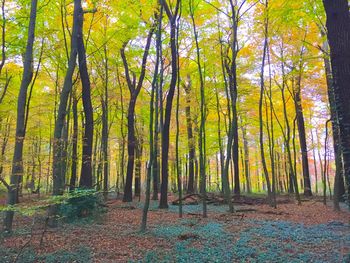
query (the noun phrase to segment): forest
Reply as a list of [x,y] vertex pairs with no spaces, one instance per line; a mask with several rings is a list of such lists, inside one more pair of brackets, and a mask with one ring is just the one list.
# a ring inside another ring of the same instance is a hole
[[311,262],[350,262],[350,13],[348,0],[39,0],[0,0],[0,219],[0,262]]

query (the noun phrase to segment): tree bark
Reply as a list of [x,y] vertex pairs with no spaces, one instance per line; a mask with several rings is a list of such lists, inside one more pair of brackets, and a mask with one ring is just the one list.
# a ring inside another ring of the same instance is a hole
[[[265,178],[267,186],[268,199],[269,201],[270,206],[274,206],[272,196],[271,185],[265,157],[264,144],[265,144],[264,140],[263,111],[263,100],[265,91],[264,74],[265,62],[268,45],[268,17],[269,16],[265,15],[266,17],[264,23],[264,41],[262,61],[261,67],[260,78],[260,86],[259,109],[259,133],[260,153],[261,159]],[[268,1],[266,1],[265,6],[265,12],[267,12],[268,5]]]
[[349,90],[350,76],[350,17],[348,4],[348,0],[323,0],[323,2],[327,17],[326,25],[328,30],[328,38],[331,54],[331,60],[334,83],[334,90],[336,109],[339,118],[340,144],[343,152],[344,174],[346,180],[349,205],[350,209],[350,128],[350,94]]
[[177,25],[178,13],[180,5],[181,0],[176,1],[175,11],[172,11],[168,5],[166,0],[160,0],[163,7],[169,19],[170,23],[170,36],[171,58],[171,68],[172,72],[171,76],[171,80],[166,101],[165,116],[163,128],[162,133],[162,171],[161,194],[160,199],[159,208],[168,208],[168,197],[167,195],[168,191],[169,165],[168,161],[169,157],[169,151],[170,127],[173,99],[175,91],[178,78],[178,55],[176,39],[177,32],[178,28]]
[[77,19],[79,22],[77,28],[77,45],[78,57],[80,76],[82,84],[82,99],[84,111],[84,128],[82,154],[82,163],[80,179],[79,186],[82,188],[93,188],[92,177],[92,167],[91,163],[92,159],[93,139],[93,125],[94,125],[92,104],[91,99],[91,88],[89,75],[87,67],[86,54],[83,36],[83,28],[84,12],[81,4],[81,0],[75,0],[75,3],[78,7]]
[[[8,191],[7,205],[14,205],[18,200],[18,191],[20,186],[19,183],[23,174],[23,149],[25,136],[26,132],[25,127],[25,115],[27,99],[27,91],[33,76],[33,48],[35,36],[35,32],[37,9],[37,0],[32,0],[31,3],[30,19],[29,23],[27,43],[23,66],[23,73],[17,103],[17,116],[16,129],[15,146],[12,164],[12,170],[10,180],[10,187]],[[10,232],[12,231],[12,225],[14,213],[13,211],[7,211],[5,215],[4,224],[5,231]]]
[[194,191],[194,177],[195,171],[194,171],[195,153],[195,140],[193,134],[192,122],[191,109],[191,94],[192,84],[190,76],[188,74],[187,79],[187,84],[183,85],[186,95],[186,105],[185,109],[186,119],[187,129],[188,151],[189,149],[188,156],[188,176],[187,193],[193,193]]
[[308,152],[306,139],[305,124],[302,104],[301,89],[301,83],[303,68],[303,60],[304,46],[302,46],[300,54],[299,70],[295,87],[293,91],[295,96],[293,97],[294,101],[298,131],[302,158],[303,181],[304,185],[304,196],[312,196],[311,183],[310,178],[308,158]]
[[73,26],[71,38],[71,47],[67,70],[66,73],[62,90],[60,96],[59,109],[58,107],[57,115],[55,121],[53,148],[53,195],[62,195],[64,191],[65,178],[65,174],[62,174],[62,168],[64,160],[61,158],[64,147],[63,129],[67,113],[67,104],[70,93],[72,89],[73,83],[72,79],[76,65],[77,54],[77,37],[78,31],[77,29],[82,21],[78,19],[78,15],[79,9],[78,5],[74,4]]
[[148,56],[151,43],[152,37],[154,30],[154,25],[152,25],[147,37],[147,41],[144,50],[141,67],[141,72],[137,84],[134,72],[131,79],[129,67],[125,53],[125,48],[128,43],[125,43],[120,51],[122,58],[127,82],[130,94],[130,98],[127,117],[128,137],[127,147],[128,155],[127,169],[126,180],[124,190],[123,202],[132,202],[132,187],[134,167],[135,157],[136,138],[135,131],[135,109],[137,98],[141,90],[145,76],[146,66]]
[[72,146],[72,160],[71,171],[70,184],[69,182],[70,187],[69,191],[74,191],[75,189],[77,177],[77,172],[78,152],[78,109],[77,107],[78,101],[77,97],[76,92],[73,92],[73,107],[72,105],[73,113],[73,125]]

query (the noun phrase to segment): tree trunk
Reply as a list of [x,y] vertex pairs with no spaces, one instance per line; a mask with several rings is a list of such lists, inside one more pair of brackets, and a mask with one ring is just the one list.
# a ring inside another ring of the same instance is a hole
[[295,85],[294,94],[294,101],[296,114],[298,131],[301,151],[302,159],[303,180],[304,184],[304,195],[307,196],[312,196],[311,183],[310,178],[308,158],[308,152],[306,140],[305,124],[303,110],[302,106],[301,91],[301,78],[302,70],[300,67],[299,71],[300,70],[299,74],[297,78],[297,84]]
[[[329,53],[329,49],[328,42],[324,41],[323,50],[325,51],[324,56],[324,62],[326,77],[327,86],[331,117],[332,123],[333,145],[334,145],[335,161],[336,168],[334,184],[334,199],[333,201],[335,210],[340,210],[339,201],[344,201],[345,189],[343,176],[344,174],[342,157],[343,159],[342,150],[340,144],[340,139],[339,120],[337,115],[335,98],[332,73],[331,69],[331,65],[328,53]],[[323,36],[326,33],[321,32]]]
[[[266,55],[268,46],[268,17],[269,16],[265,15],[266,16],[264,24],[265,29],[264,30],[264,37],[265,37],[264,41],[262,61],[261,67],[260,78],[260,86],[259,109],[259,137],[260,149],[260,153],[263,169],[264,174],[267,187],[268,198],[270,206],[274,206],[272,196],[271,185],[265,157],[264,144],[265,144],[264,140],[263,111],[263,100],[265,91],[264,76],[264,72]],[[268,5],[268,1],[266,1],[265,6],[265,12],[267,12]]]
[[154,154],[152,162],[153,164],[152,176],[153,182],[153,193],[152,200],[158,200],[159,185],[160,173],[160,151],[159,136],[161,132],[162,128],[162,113],[161,108],[162,100],[162,96],[161,92],[163,83],[163,69],[162,46],[162,26],[163,12],[163,8],[161,5],[158,20],[158,25],[156,37],[156,61],[155,70],[152,89],[154,86],[155,98],[155,102],[154,109],[155,113],[154,130],[155,132],[153,140],[154,144],[153,148]]
[[141,175],[142,161],[141,163],[142,155],[142,140],[140,137],[142,136],[137,136],[139,137],[137,140],[135,151],[135,158],[136,156],[135,165],[135,188],[134,186],[135,192],[135,196],[140,197],[141,193]]
[[187,77],[188,83],[183,85],[184,89],[186,93],[186,105],[185,109],[186,117],[187,131],[188,147],[189,151],[188,158],[188,176],[187,193],[193,193],[194,191],[194,178],[195,170],[194,172],[195,152],[195,140],[193,136],[192,122],[191,109],[191,92],[192,84],[190,76],[188,75]]
[[177,28],[177,23],[179,7],[181,1],[179,0],[176,1],[175,11],[171,11],[168,5],[166,0],[160,0],[165,10],[170,21],[170,36],[171,58],[171,69],[172,71],[171,80],[166,101],[165,116],[163,128],[162,133],[162,171],[161,194],[160,199],[159,208],[168,208],[168,183],[169,173],[168,169],[169,153],[170,125],[173,100],[174,95],[178,78],[178,55],[176,39],[178,27]]
[[92,168],[91,163],[92,159],[93,137],[93,112],[91,100],[91,88],[89,76],[87,67],[86,54],[84,43],[83,34],[83,28],[84,12],[81,4],[81,0],[75,0],[75,3],[78,7],[78,11],[77,18],[79,22],[77,28],[77,46],[80,76],[82,84],[82,99],[84,111],[84,127],[85,127],[83,136],[82,159],[82,163],[80,179],[79,186],[83,188],[93,188],[92,177]]
[[127,169],[126,180],[124,191],[123,202],[132,202],[132,185],[134,168],[135,156],[136,139],[135,132],[135,111],[136,101],[142,87],[145,76],[146,66],[148,56],[151,43],[152,37],[154,30],[154,24],[149,31],[146,44],[143,55],[141,67],[141,72],[138,80],[136,84],[136,75],[134,73],[131,80],[131,78],[129,70],[129,66],[125,54],[125,50],[127,43],[126,41],[120,51],[122,58],[127,82],[130,94],[130,98],[127,117],[128,137],[127,147],[128,155]]
[[[31,7],[27,41],[23,67],[23,73],[17,103],[17,115],[16,132],[15,145],[12,166],[12,171],[10,179],[10,187],[8,193],[7,205],[14,205],[18,200],[18,194],[20,178],[23,176],[23,152],[24,140],[26,132],[25,127],[25,121],[27,97],[27,91],[33,76],[33,48],[35,36],[35,32],[37,8],[37,0],[31,0]],[[7,211],[5,215],[4,224],[5,231],[10,232],[12,231],[12,225],[14,213],[13,211]]]
[[105,71],[104,82],[104,93],[102,101],[102,139],[101,137],[102,143],[103,165],[103,188],[104,196],[106,199],[108,195],[109,175],[109,163],[108,154],[109,132],[109,116],[108,112],[109,108],[108,101],[108,94],[109,72],[109,67],[108,60],[107,47],[108,46],[104,45],[104,67]]
[[77,172],[78,152],[78,105],[78,101],[77,97],[76,92],[73,92],[73,107],[72,105],[73,113],[73,125],[72,146],[72,160],[71,171],[70,184],[69,182],[70,187],[69,191],[74,191],[75,189],[77,177]]
[[334,90],[336,109],[339,120],[340,142],[343,154],[344,170],[344,175],[346,180],[348,197],[348,203],[350,208],[350,132],[350,94],[349,90],[350,76],[350,16],[347,0],[324,0],[323,2],[327,17],[326,25],[328,30],[328,38],[331,54],[331,60],[334,83]]
[[127,149],[128,154],[127,169],[125,185],[124,190],[123,202],[131,202],[132,200],[132,191],[133,173],[134,169],[135,151],[136,140],[135,133],[134,120],[135,110],[135,106],[136,100],[135,95],[132,94],[129,103],[127,119],[128,134]]
[[203,217],[205,218],[207,217],[206,184],[206,134],[205,130],[206,114],[205,94],[204,77],[202,71],[201,61],[200,54],[200,49],[198,41],[198,34],[194,17],[194,8],[193,1],[189,1],[190,9],[190,14],[192,22],[193,30],[194,37],[196,46],[196,54],[198,70],[200,85],[200,124],[199,141],[200,163],[200,191],[202,195],[203,211]]

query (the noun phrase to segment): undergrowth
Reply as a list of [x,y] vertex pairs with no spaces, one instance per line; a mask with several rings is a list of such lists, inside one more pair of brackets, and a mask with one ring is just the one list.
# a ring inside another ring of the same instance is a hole
[[93,190],[76,190],[64,203],[60,204],[59,209],[59,216],[66,222],[72,223],[73,222],[79,222],[78,218],[79,219],[84,219],[83,222],[86,223],[90,221],[95,219],[99,219],[101,215],[107,211],[103,204],[104,200],[102,194]]
[[36,253],[32,248],[27,248],[22,251],[19,255],[17,250],[11,249],[7,249],[0,246],[0,262],[3,263],[17,262],[18,263],[32,263],[36,262],[55,263],[69,263],[73,262],[78,263],[87,263],[92,262],[92,254],[89,248],[83,247],[78,247],[72,251],[60,250],[56,251],[52,253],[40,254]]
[[173,225],[161,225],[154,229],[151,234],[159,238],[163,238],[169,240],[173,245],[173,249],[169,251],[158,250],[147,253],[141,262],[177,262],[181,263],[190,262],[198,263],[203,262],[271,262],[280,263],[289,262],[293,263],[310,262],[341,262],[345,263],[350,262],[350,227],[340,222],[334,222],[312,226],[307,226],[285,221],[267,221],[249,220],[245,222],[251,226],[239,233],[231,233],[227,231],[224,224],[213,222],[202,224],[191,219],[183,219],[179,224]]

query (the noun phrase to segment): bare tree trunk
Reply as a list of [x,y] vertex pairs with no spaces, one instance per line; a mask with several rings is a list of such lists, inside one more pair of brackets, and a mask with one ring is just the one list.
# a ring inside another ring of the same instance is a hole
[[349,90],[350,76],[350,17],[348,5],[348,1],[344,0],[324,0],[323,2],[327,17],[326,25],[328,30],[328,39],[330,47],[332,69],[334,81],[334,90],[336,109],[339,120],[340,138],[340,144],[342,148],[344,167],[344,176],[346,180],[348,197],[348,203],[350,208],[350,132],[350,94]]
[[194,37],[196,46],[196,54],[198,69],[200,84],[200,114],[201,112],[200,121],[199,143],[200,159],[200,186],[203,202],[202,200],[203,206],[203,217],[206,218],[207,216],[206,192],[206,153],[205,155],[206,147],[206,137],[205,128],[206,116],[205,93],[204,78],[203,76],[200,55],[200,49],[198,41],[198,34],[194,17],[194,8],[193,1],[189,1],[190,9],[190,14],[192,22],[193,30]]
[[162,126],[162,117],[161,119],[162,113],[161,109],[162,101],[162,93],[161,93],[163,82],[163,68],[162,45],[162,26],[163,12],[163,8],[161,5],[158,20],[158,25],[156,37],[156,62],[154,80],[153,85],[155,85],[155,115],[154,128],[155,132],[154,137],[154,155],[152,175],[153,183],[153,193],[152,200],[158,200],[159,185],[160,173],[160,152],[159,135],[161,134]]
[[[345,189],[343,176],[344,174],[342,156],[343,158],[342,149],[340,143],[340,139],[339,120],[337,114],[333,79],[331,69],[331,65],[329,57],[329,49],[328,42],[325,41],[323,45],[324,54],[324,61],[326,77],[329,103],[332,122],[332,129],[335,158],[336,169],[334,185],[334,197],[333,201],[335,210],[340,210],[339,201],[344,201]],[[321,33],[324,37],[325,33],[322,31]]]
[[[20,179],[23,175],[23,152],[24,140],[26,132],[25,127],[25,115],[27,99],[27,91],[33,76],[33,48],[35,36],[35,32],[37,8],[37,0],[31,0],[31,7],[27,42],[23,68],[23,74],[19,93],[17,103],[17,116],[16,131],[15,146],[12,164],[12,171],[10,179],[10,186],[8,193],[7,205],[14,205],[18,199],[18,192]],[[13,211],[7,211],[5,215],[4,226],[5,231],[10,232],[12,231],[12,225],[14,213]]]
[[313,135],[313,131],[311,131],[311,138],[313,153],[314,168],[315,182],[315,191],[317,195],[318,193],[318,176],[317,163],[315,151],[316,144],[315,144]]
[[72,105],[73,113],[73,125],[72,146],[72,160],[71,171],[70,184],[69,182],[70,187],[69,191],[74,191],[75,189],[77,178],[77,172],[78,152],[78,110],[77,106],[78,102],[76,91],[74,91],[73,94],[73,107]]
[[[66,73],[62,90],[60,94],[60,99],[59,106],[55,120],[54,136],[53,145],[53,162],[52,167],[53,173],[53,195],[62,195],[64,191],[65,178],[65,174],[62,174],[62,166],[64,161],[61,157],[64,149],[64,145],[63,130],[67,113],[67,106],[69,95],[71,92],[73,84],[73,80],[72,79],[76,65],[77,54],[77,38],[79,23],[82,23],[78,18],[79,6],[75,4],[74,5],[73,26],[71,38],[71,47],[67,70]],[[53,206],[51,213],[54,214],[56,209]]]
[[83,37],[83,30],[84,12],[81,4],[81,0],[75,0],[75,3],[78,7],[78,11],[77,18],[79,22],[77,29],[77,46],[80,77],[82,84],[82,99],[84,111],[84,128],[85,126],[83,137],[82,158],[82,162],[80,179],[79,186],[83,188],[93,188],[92,177],[92,168],[91,163],[92,159],[93,137],[93,125],[94,125],[92,104],[91,99],[91,88],[89,75],[87,67],[86,54],[84,42]]
[[[301,83],[303,68],[303,55],[305,51],[304,44],[301,48],[299,62],[299,70],[296,83],[293,90],[293,96],[296,114],[296,117],[299,137],[302,159],[303,180],[304,186],[304,196],[312,196],[311,183],[310,178],[308,158],[308,152],[306,140],[305,124],[302,104],[301,91]],[[305,36],[306,38],[306,33]]]
[[109,70],[109,64],[108,60],[107,47],[105,43],[104,48],[104,67],[105,71],[104,82],[104,95],[102,101],[102,139],[101,137],[102,143],[103,165],[103,190],[105,199],[107,199],[108,194],[109,176],[109,160],[108,156],[109,130],[109,116],[108,112],[109,108],[108,97]]
[[188,178],[187,193],[193,193],[194,191],[194,173],[195,175],[194,167],[194,163],[196,158],[195,155],[196,155],[195,150],[195,141],[193,135],[192,123],[191,108],[191,99],[192,95],[191,92],[192,88],[192,84],[190,76],[188,74],[187,79],[187,84],[184,84],[183,86],[186,93],[186,106],[185,111],[186,115],[187,131],[188,147],[189,151],[188,158]]
[[161,0],[161,3],[167,15],[170,22],[170,35],[171,57],[171,67],[172,71],[171,80],[166,101],[165,117],[164,122],[162,133],[162,171],[161,194],[160,199],[159,208],[168,208],[167,194],[168,190],[168,181],[169,173],[168,169],[170,129],[171,115],[173,100],[174,95],[178,78],[178,54],[177,47],[176,38],[178,27],[179,9],[181,0],[177,0],[174,11],[171,10],[166,0]]
[[[260,153],[265,179],[267,186],[268,198],[270,206],[274,206],[273,201],[269,174],[267,168],[264,149],[264,128],[263,123],[264,125],[263,118],[263,100],[265,91],[264,76],[264,72],[266,55],[268,46],[268,15],[265,15],[265,22],[264,27],[265,25],[264,33],[265,37],[263,51],[262,62],[260,76],[260,87],[259,110],[259,135],[260,149]],[[266,0],[265,5],[265,10],[267,13],[268,5],[268,1]]]
[[137,83],[136,82],[136,76],[133,72],[131,79],[129,67],[125,54],[125,50],[127,43],[125,43],[120,51],[122,58],[127,82],[130,94],[130,99],[129,103],[127,119],[128,133],[128,146],[127,144],[128,154],[127,170],[126,181],[124,191],[123,202],[132,202],[132,185],[134,168],[135,156],[136,139],[135,132],[135,111],[136,101],[139,94],[141,90],[145,76],[146,66],[148,56],[151,43],[152,37],[154,30],[154,26],[153,24],[148,34],[146,46],[145,46],[142,60],[141,71]]

